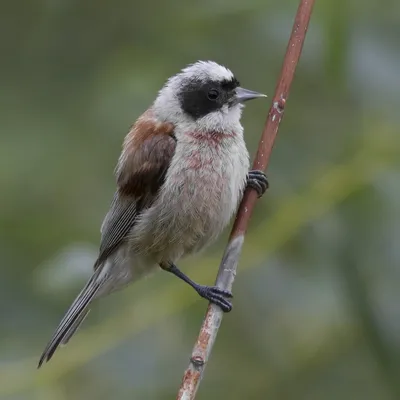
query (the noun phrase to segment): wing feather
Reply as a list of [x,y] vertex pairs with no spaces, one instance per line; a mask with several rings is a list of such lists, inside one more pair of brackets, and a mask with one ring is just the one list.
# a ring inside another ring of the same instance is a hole
[[123,150],[116,171],[118,188],[114,195],[110,208],[101,226],[101,240],[99,256],[95,264],[96,270],[118,247],[125,240],[135,223],[142,210],[150,206],[154,200],[163,183],[176,147],[176,140],[173,134],[173,126],[169,124],[162,124],[145,115],[140,118],[125,138]]

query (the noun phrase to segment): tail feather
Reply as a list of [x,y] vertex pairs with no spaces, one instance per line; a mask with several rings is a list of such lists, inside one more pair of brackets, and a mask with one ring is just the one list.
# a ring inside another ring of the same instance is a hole
[[67,344],[72,336],[74,335],[88,315],[90,311],[90,309],[85,309],[79,317],[65,334],[63,338],[60,343],[60,347],[67,345]]
[[66,344],[86,317],[89,311],[88,307],[101,286],[101,282],[96,282],[97,274],[95,274],[88,282],[69,308],[46,347],[39,361],[38,368],[40,368],[43,363],[49,361],[52,357],[54,353],[61,344]]

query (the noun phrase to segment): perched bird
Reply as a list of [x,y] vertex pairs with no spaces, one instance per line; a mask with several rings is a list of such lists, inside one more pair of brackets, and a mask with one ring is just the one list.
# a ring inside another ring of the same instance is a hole
[[226,312],[231,310],[230,293],[213,286],[204,286],[194,282],[178,269],[175,263],[182,257],[196,252],[213,242],[229,222],[236,209],[246,187],[251,185],[261,197],[269,185],[263,171],[249,171],[249,156],[243,137],[243,130],[240,121],[244,101],[266,96],[259,93],[241,88],[238,81],[230,70],[212,61],[199,61],[188,66],[168,80],[149,109],[140,116],[125,138],[116,169],[117,188],[109,210],[101,226],[101,239],[99,255],[94,265],[94,273],[68,310],[40,358],[39,367],[51,358],[59,345],[66,344],[87,315],[91,302],[95,299],[120,289],[159,268],[174,274],[194,288],[200,296],[218,305]]

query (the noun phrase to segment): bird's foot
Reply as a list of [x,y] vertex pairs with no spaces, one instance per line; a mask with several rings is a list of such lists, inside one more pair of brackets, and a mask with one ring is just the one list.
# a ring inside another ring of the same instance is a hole
[[226,298],[231,298],[233,297],[231,292],[221,289],[215,286],[196,285],[195,289],[199,295],[212,303],[217,305],[221,308],[223,312],[230,312],[232,309],[232,303]]
[[257,191],[258,197],[261,197],[265,192],[268,189],[269,185],[267,177],[263,171],[257,170],[252,170],[248,172],[247,183],[247,187],[253,188]]
[[187,276],[173,263],[169,262],[170,263],[160,263],[160,267],[165,270],[173,274],[188,284],[195,289],[200,296],[217,305],[225,312],[228,312],[232,310],[232,303],[225,298],[231,298],[233,297],[231,292],[221,289],[215,286],[211,286],[201,285],[193,281]]

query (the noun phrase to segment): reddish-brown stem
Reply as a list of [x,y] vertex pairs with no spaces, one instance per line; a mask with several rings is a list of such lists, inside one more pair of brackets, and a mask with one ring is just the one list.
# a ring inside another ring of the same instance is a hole
[[[253,169],[266,170],[276,136],[283,116],[289,91],[300,56],[311,16],[314,0],[301,0],[298,8],[279,79],[261,138],[253,165]],[[176,400],[194,400],[196,395],[204,370],[216,338],[223,314],[222,310],[217,306],[209,304],[198,338],[194,346],[189,366],[186,370]],[[237,268],[245,233],[257,198],[256,190],[248,189],[245,193],[237,214],[233,228],[219,268],[216,283],[218,287],[231,291]]]

